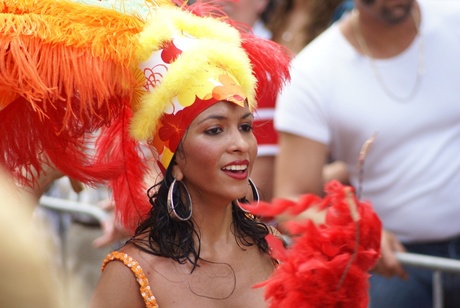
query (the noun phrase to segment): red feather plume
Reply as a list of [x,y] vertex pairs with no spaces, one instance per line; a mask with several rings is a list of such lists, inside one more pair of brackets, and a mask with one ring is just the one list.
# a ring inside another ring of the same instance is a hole
[[97,164],[119,164],[122,170],[117,178],[113,179],[110,184],[112,188],[116,214],[117,219],[130,231],[134,231],[141,219],[147,215],[151,208],[146,191],[145,177],[148,175],[149,171],[147,164],[147,159],[143,152],[140,143],[133,139],[129,134],[129,123],[132,116],[132,111],[130,107],[126,106],[118,118],[113,121],[109,127],[104,128],[97,142],[96,147],[99,151],[97,155]]
[[297,202],[281,199],[275,199],[271,205],[266,203],[259,206],[244,206],[254,214],[266,216],[275,216],[287,211],[291,214],[300,212],[312,206],[319,206],[327,210],[324,224],[316,225],[311,221],[291,221],[285,226],[290,233],[295,235],[291,246],[285,250],[278,238],[272,235],[268,236],[267,240],[272,250],[272,256],[280,261],[279,266],[268,280],[255,287],[265,287],[265,296],[271,307],[367,307],[368,301],[368,272],[376,263],[379,257],[380,251],[381,222],[369,203],[359,202],[356,198],[352,188],[333,181],[326,185],[326,196],[322,199],[312,195],[305,195]]
[[[43,165],[51,162],[62,172],[71,178],[90,184],[99,183],[117,177],[120,170],[118,164],[111,164],[107,163],[94,165],[87,146],[90,134],[107,121],[98,116],[88,117],[86,121],[75,118],[70,118],[64,128],[61,120],[67,111],[65,107],[56,106],[48,108],[46,119],[31,106],[24,98],[19,98],[0,111],[0,163],[15,176],[22,185],[32,185],[34,176],[38,177],[43,169]],[[118,114],[119,103],[113,103],[103,107],[113,106],[114,110],[108,111],[113,114]],[[103,115],[109,110],[99,110],[95,114]]]

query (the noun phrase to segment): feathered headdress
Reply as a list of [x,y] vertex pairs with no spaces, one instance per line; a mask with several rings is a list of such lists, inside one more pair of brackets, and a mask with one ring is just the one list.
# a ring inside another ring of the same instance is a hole
[[[138,3],[138,10],[132,7],[126,8],[130,2],[83,0],[79,3],[62,0],[20,1],[7,0],[0,2],[1,21],[0,28],[0,161],[20,180],[27,182],[42,172],[42,165],[50,161],[65,174],[88,184],[110,179],[119,217],[130,228],[135,228],[140,218],[149,212],[150,205],[146,196],[144,179],[148,169],[141,144],[149,144],[162,170],[167,168],[185,130],[196,115],[214,103],[225,100],[241,105],[247,102],[252,110],[256,107],[257,96],[262,92],[276,94],[288,76],[289,54],[275,43],[261,39],[245,31],[240,31],[224,16],[217,17],[214,10],[198,2],[190,6],[184,1],[147,1]],[[86,147],[88,135],[100,134],[93,153]]]

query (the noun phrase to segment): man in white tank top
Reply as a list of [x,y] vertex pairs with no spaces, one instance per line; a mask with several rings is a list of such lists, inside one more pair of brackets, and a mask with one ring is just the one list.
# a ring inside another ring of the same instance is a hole
[[[280,152],[277,159],[275,178],[275,196],[294,198],[303,193],[322,193],[321,169],[329,157],[347,163],[351,183],[362,193],[361,198],[372,202],[383,223],[382,257],[371,280],[371,307],[431,307],[431,272],[401,267],[393,252],[403,250],[460,259],[460,208],[458,198],[460,181],[460,1],[421,1],[355,0],[355,10],[316,39],[297,56],[292,65],[292,80],[279,97],[275,114],[275,126],[280,133]],[[444,280],[445,307],[460,307],[460,278],[453,282]],[[376,136],[365,162],[364,168],[358,169],[358,159],[362,145],[372,136]],[[427,283],[426,291],[418,285]]]

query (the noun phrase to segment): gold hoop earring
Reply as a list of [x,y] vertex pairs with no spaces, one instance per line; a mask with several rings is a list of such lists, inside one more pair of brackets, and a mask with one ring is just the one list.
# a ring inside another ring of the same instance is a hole
[[[171,218],[178,221],[186,221],[190,219],[192,215],[192,203],[190,195],[188,190],[186,186],[180,181],[174,179],[170,186],[168,191],[167,202],[168,212]],[[175,199],[179,198],[180,201],[184,203],[185,206],[189,213],[186,217],[182,217],[177,213],[176,208]],[[178,187],[178,191],[175,192],[176,183],[181,184],[182,188]],[[185,203],[182,196],[181,191],[183,191],[186,193],[185,198]]]
[[[257,203],[256,204],[256,205],[259,203],[260,199],[259,193],[253,181],[249,178],[248,177],[248,182],[252,192],[253,196],[253,202]],[[248,203],[247,200],[248,199],[242,198],[244,199],[239,199],[235,200],[236,204],[239,208],[243,210],[244,212],[248,213],[250,212],[242,207],[241,208],[241,203]],[[244,202],[245,201],[247,202]]]

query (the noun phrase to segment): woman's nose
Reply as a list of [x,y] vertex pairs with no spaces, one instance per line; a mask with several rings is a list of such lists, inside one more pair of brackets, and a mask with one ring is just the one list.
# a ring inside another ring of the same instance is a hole
[[230,147],[230,151],[235,152],[233,151],[247,152],[249,148],[249,142],[248,138],[245,134],[238,130],[237,132],[233,133],[230,137],[230,143],[231,143]]

